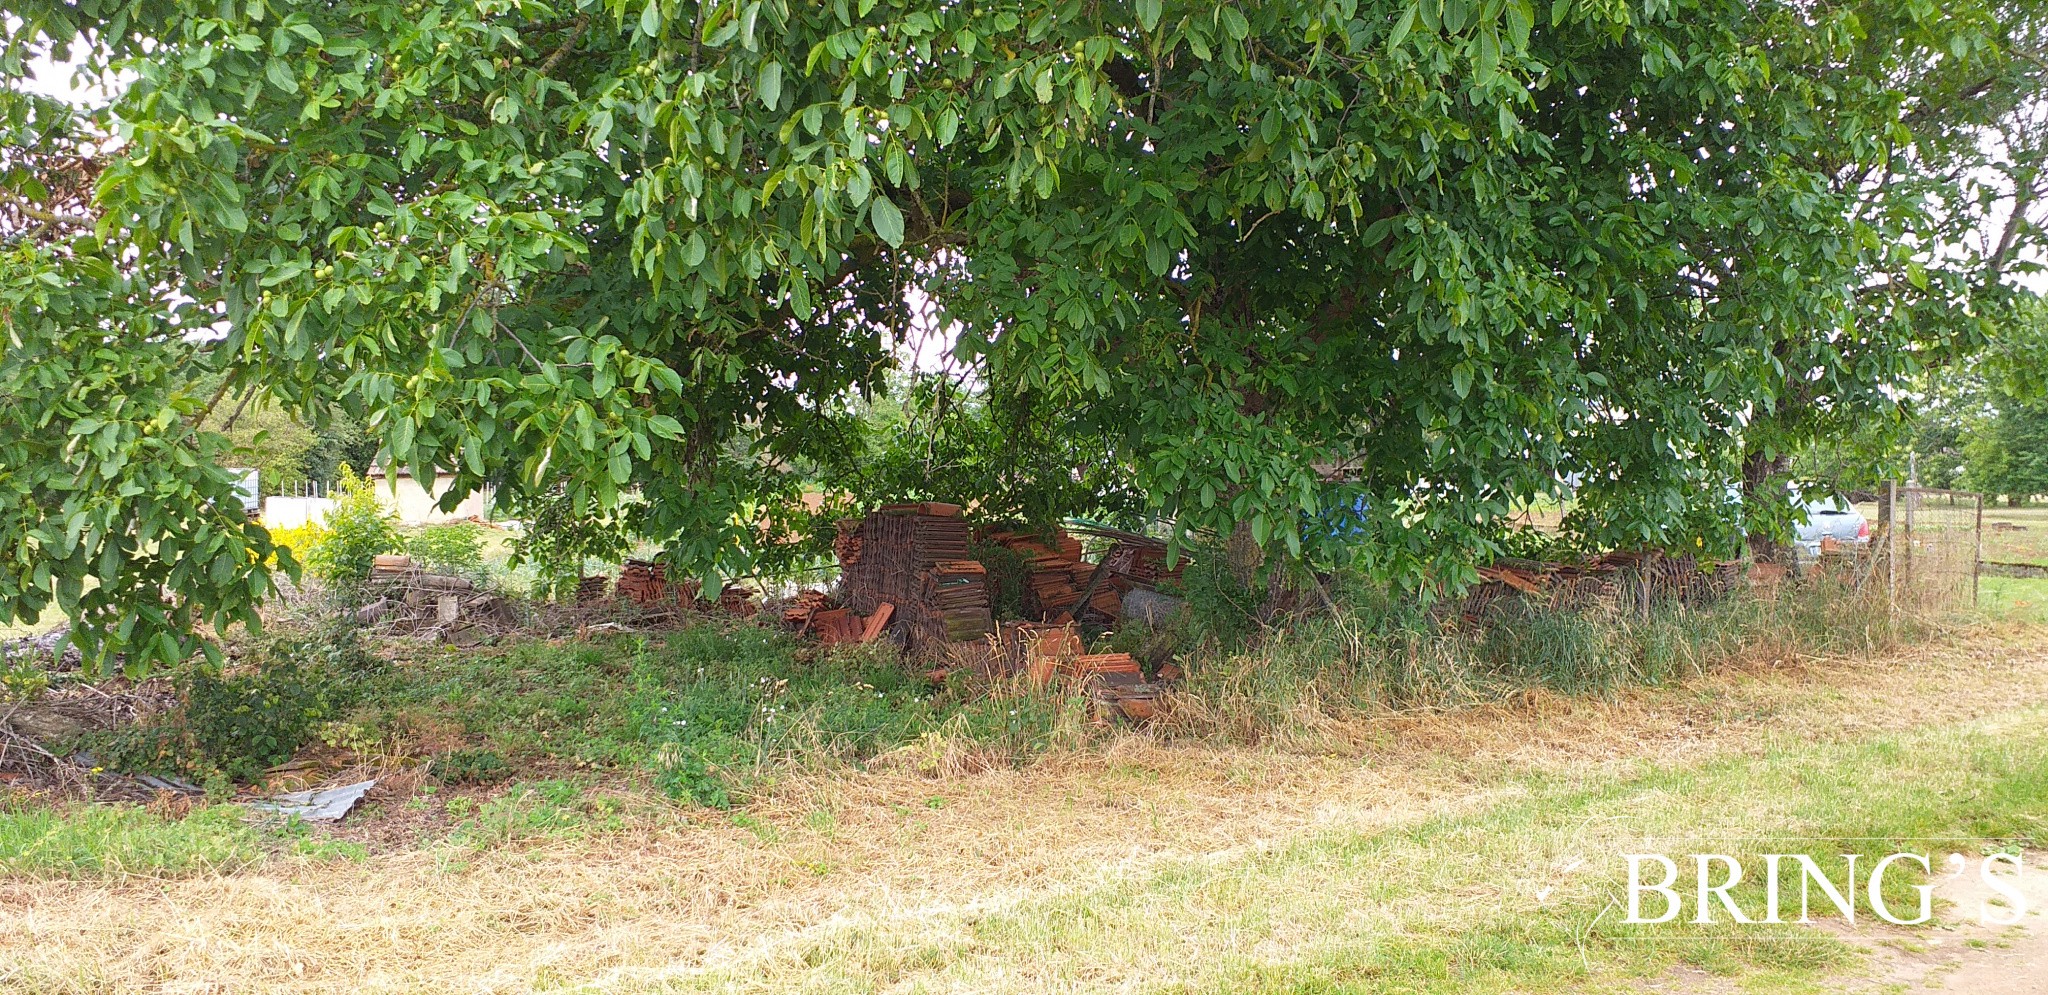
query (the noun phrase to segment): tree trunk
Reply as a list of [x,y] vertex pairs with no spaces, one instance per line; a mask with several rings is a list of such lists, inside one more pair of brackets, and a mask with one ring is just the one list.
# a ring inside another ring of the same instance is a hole
[[[1743,465],[1743,497],[1746,510],[1758,508],[1760,500],[1778,498],[1766,488],[1780,486],[1790,467],[1790,456],[1783,455],[1773,458],[1767,457],[1762,450],[1746,452]],[[1747,535],[1747,542],[1753,560],[1760,563],[1792,563],[1791,548],[1764,530],[1750,529]]]

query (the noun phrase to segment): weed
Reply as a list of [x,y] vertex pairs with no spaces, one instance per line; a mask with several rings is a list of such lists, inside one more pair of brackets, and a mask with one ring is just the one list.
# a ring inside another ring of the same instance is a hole
[[[459,848],[479,851],[503,844],[540,839],[577,839],[619,830],[625,826],[621,805],[609,799],[588,797],[583,786],[566,780],[546,780],[512,785],[504,793],[477,806],[452,832],[448,842]],[[452,816],[457,813],[456,800],[451,798],[448,810]]]
[[500,753],[487,749],[463,749],[440,755],[433,760],[429,769],[430,776],[445,784],[470,785],[495,784],[511,777],[512,769]]
[[45,666],[35,658],[27,655],[16,656],[0,654],[0,703],[22,703],[34,701],[50,686],[50,676]]

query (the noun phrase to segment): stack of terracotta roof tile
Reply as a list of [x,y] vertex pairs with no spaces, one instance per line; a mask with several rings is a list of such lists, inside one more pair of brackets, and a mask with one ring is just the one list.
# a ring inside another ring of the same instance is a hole
[[665,566],[658,562],[630,558],[625,563],[613,589],[616,596],[630,600],[642,606],[672,605],[697,601],[700,585],[694,579],[672,583],[667,580]]
[[813,634],[825,645],[859,642],[865,621],[845,608],[826,608],[816,612],[810,617],[808,631]]
[[800,627],[807,623],[815,613],[828,607],[831,599],[824,592],[816,590],[805,590],[796,595],[783,607],[781,615],[783,622],[787,625]]
[[726,586],[721,592],[716,606],[728,614],[742,618],[751,617],[759,612],[753,593],[737,586]]
[[833,545],[834,553],[842,568],[858,563],[861,557],[862,541],[859,531],[862,524],[862,520],[850,519],[842,519],[835,522],[836,533]]
[[992,625],[985,568],[978,561],[962,559],[935,562],[923,572],[923,596],[918,605],[918,617],[912,623],[921,639],[927,641],[960,642],[978,640],[990,633]]
[[1740,571],[1722,563],[1701,563],[1689,555],[1675,556],[1654,551],[1610,551],[1580,562],[1559,562],[1504,558],[1476,570],[1481,582],[1469,591],[1464,611],[1468,618],[1479,618],[1492,606],[1524,597],[1561,608],[1573,608],[1620,595],[1689,601],[1711,600],[1727,590],[1740,576]]
[[664,600],[668,594],[664,565],[660,563],[636,559],[627,559],[615,587],[617,595],[643,605],[651,604]]
[[847,607],[854,613],[872,618],[887,603],[908,632],[911,652],[932,656],[944,655],[948,643],[983,640],[993,629],[984,568],[968,557],[970,530],[957,505],[926,502],[886,506],[862,520],[853,529],[842,529],[835,548],[856,551],[853,560],[841,559],[843,590]]
[[602,600],[609,595],[610,579],[600,574],[599,576],[581,578],[577,584],[576,597],[577,604],[587,604]]
[[1086,649],[1074,623],[1056,624],[1018,622],[1004,624],[1004,654],[1035,683],[1044,684],[1067,663],[1083,655]]

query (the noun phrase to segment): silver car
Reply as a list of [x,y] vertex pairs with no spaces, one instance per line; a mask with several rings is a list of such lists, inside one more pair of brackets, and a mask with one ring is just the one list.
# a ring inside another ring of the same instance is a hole
[[1805,520],[1795,524],[1795,543],[1801,562],[1808,562],[1818,559],[1824,539],[1832,539],[1846,547],[1867,547],[1870,541],[1871,529],[1868,520],[1847,501],[1837,496],[1808,499],[1801,504]]

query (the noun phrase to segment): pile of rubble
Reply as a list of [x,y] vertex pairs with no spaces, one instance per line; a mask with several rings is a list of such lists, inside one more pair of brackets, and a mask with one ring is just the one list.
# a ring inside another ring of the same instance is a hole
[[508,601],[497,594],[478,589],[472,581],[461,576],[425,571],[404,554],[377,555],[369,577],[370,589],[377,597],[356,611],[358,622],[427,640],[469,645],[516,626],[519,619]]

